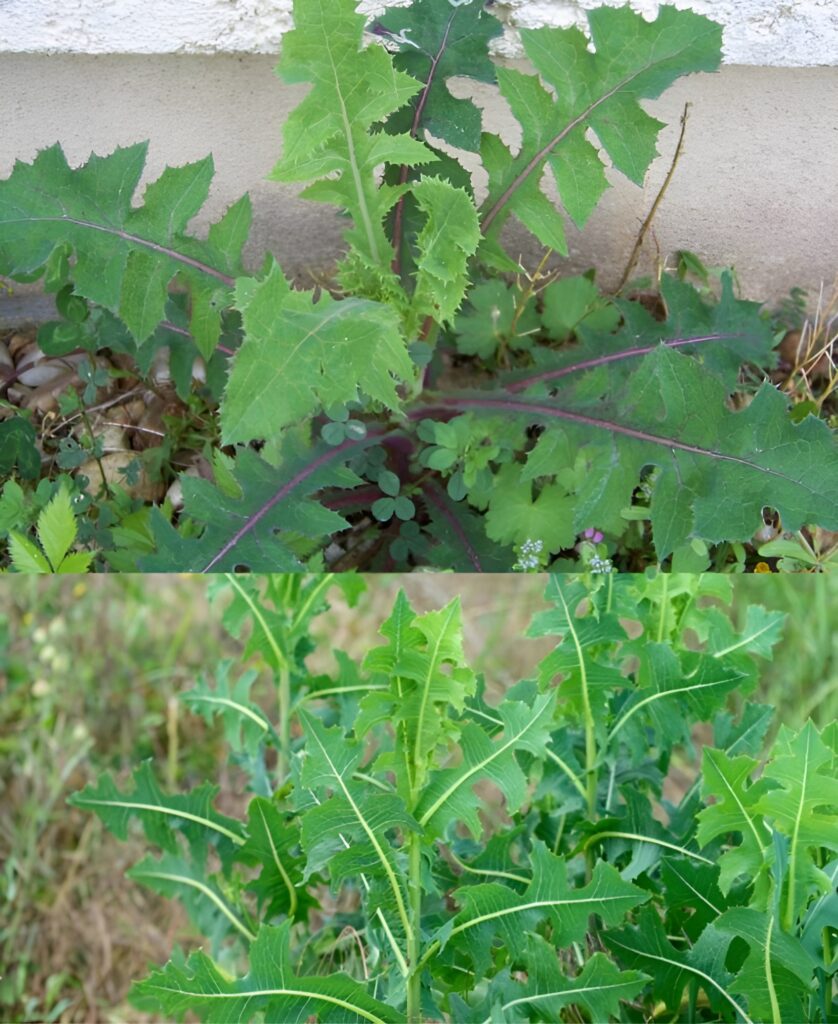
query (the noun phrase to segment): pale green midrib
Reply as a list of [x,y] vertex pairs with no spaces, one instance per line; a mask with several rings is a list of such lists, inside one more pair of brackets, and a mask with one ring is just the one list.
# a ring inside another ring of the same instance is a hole
[[352,133],[352,126],[348,116],[338,73],[330,46],[328,45],[329,33],[324,25],[324,39],[326,43],[326,51],[332,71],[335,88],[335,93],[339,102],[342,121],[352,175],[364,230],[370,250],[371,255],[375,263],[379,265],[380,259],[373,227],[362,184]]
[[222,705],[229,707],[252,719],[263,731],[267,731],[269,727],[267,723],[260,715],[249,708],[229,698],[214,696],[195,694],[185,694],[184,699],[189,703],[201,702]]
[[456,607],[452,605],[443,627],[440,631],[431,659],[423,690],[417,721],[416,737],[414,745],[413,759],[414,769],[418,770],[420,755],[420,747],[431,682],[436,666],[440,648],[447,629],[456,611]]
[[623,838],[636,840],[641,842],[666,848],[680,853],[687,857],[711,866],[715,866],[715,862],[704,857],[681,846],[656,838],[636,833],[610,830],[596,833],[585,845],[586,847],[602,838]]
[[772,1012],[772,1024],[782,1024],[782,1020],[771,968],[771,942],[774,919],[773,915],[769,918],[764,949],[764,965],[766,980]]
[[310,609],[320,594],[332,584],[334,578],[334,574],[325,574],[312,589],[308,595],[305,601],[292,620],[292,631],[296,629],[307,617]]
[[251,942],[255,941],[256,937],[236,916],[223,900],[206,885],[198,880],[185,876],[158,870],[144,869],[136,873],[135,877],[154,878],[165,880],[191,887],[199,891],[218,907],[224,916]]
[[789,877],[786,907],[786,927],[791,929],[793,918],[798,846],[800,827],[805,803],[811,753],[810,745],[811,741],[811,734],[807,734],[804,764],[800,790],[800,797],[792,831],[788,873]]
[[[403,976],[407,977],[409,971],[403,955],[397,944],[387,921],[380,907],[377,907],[376,914],[379,920],[385,933]],[[361,873],[360,878],[366,892],[369,893],[370,889],[369,883],[365,875]],[[338,835],[345,849],[350,850],[350,844],[343,834],[339,832]],[[309,789],[310,794],[318,806],[321,806],[321,802],[313,791]]]
[[235,278],[170,247],[130,233],[120,228],[95,223],[66,215],[62,216],[32,216],[13,220],[9,219],[3,221],[3,225],[37,223],[39,222],[73,224],[79,227],[111,235],[140,248],[147,248],[168,257],[176,262],[182,263],[219,280],[231,288],[235,283]]
[[694,886],[671,864],[670,868],[673,872],[682,882],[691,891],[695,894],[697,898],[707,905],[714,913],[718,917],[723,912],[718,908]]
[[777,622],[770,622],[761,629],[745,637],[740,638],[738,642],[713,654],[712,657],[718,659],[727,655],[754,641],[777,625]]
[[[544,747],[544,754],[558,766],[565,774],[583,798],[587,800],[587,793],[583,784],[567,763],[556,753],[550,747]],[[470,714],[483,718],[495,725],[502,728],[504,723],[501,719],[496,718],[485,712],[473,707],[469,707],[465,710]]]
[[349,686],[328,688],[321,690],[311,691],[299,699],[296,706],[308,700],[315,700],[322,697],[335,695],[343,693],[379,691],[388,689],[387,685],[362,684]]
[[[719,992],[743,1018],[744,1024],[756,1024],[745,1011],[724,988],[709,975],[691,965],[681,962],[643,950],[638,954],[649,959],[668,964],[680,970],[687,971],[701,978]],[[623,949],[627,949],[635,955],[639,952],[631,947],[627,947],[618,941],[612,934],[609,941]]]
[[283,988],[271,989],[259,989],[247,991],[239,991],[227,993],[221,992],[206,992],[186,993],[181,988],[171,988],[156,983],[153,987],[158,991],[174,994],[181,997],[192,994],[201,999],[245,999],[275,996],[285,996],[323,1001],[353,1012],[374,1024],[387,1024],[384,1020],[373,1013],[346,1000],[318,992],[302,989]]
[[565,774],[583,798],[587,800],[587,793],[584,785],[575,773],[563,759],[549,747],[544,747],[544,753],[548,759],[552,760]]
[[139,810],[180,818],[191,821],[218,832],[229,838],[238,845],[243,845],[246,840],[230,830],[210,820],[194,814],[160,805],[123,800],[108,800],[85,797],[77,802],[80,807],[90,805]]
[[266,820],[261,806],[257,806],[268,841],[274,862],[283,880],[289,895],[289,910],[288,914],[289,918],[293,919],[297,906],[297,896],[296,889],[281,860],[270,829]]
[[585,740],[586,756],[585,773],[586,797],[589,815],[594,816],[596,812],[596,789],[597,785],[596,770],[597,753],[596,748],[595,728],[589,693],[587,670],[583,649],[561,586],[556,587],[564,612],[568,630],[572,638],[579,664],[580,678],[585,724]]
[[[556,997],[566,997],[571,1001],[581,995],[594,992],[603,992],[618,989],[624,989],[631,983],[623,981],[611,984],[596,985],[536,994],[529,996],[524,996],[503,1004],[502,1011],[527,1003],[533,1003]],[[484,1024],[491,1024],[491,1018],[487,1018]]]
[[[743,804],[738,795],[728,781],[723,772],[719,768],[714,762],[714,766],[720,779],[748,824],[749,827],[759,850],[762,851],[765,845],[760,839],[754,822],[750,814]],[[713,755],[708,753],[708,757],[713,761]]]
[[456,864],[465,872],[477,875],[493,877],[499,877],[525,884],[530,884],[532,880],[530,877],[518,875],[511,872],[500,870],[476,868],[460,860],[450,849],[449,854]]
[[577,899],[563,899],[531,901],[481,915],[453,928],[448,937],[452,937],[487,921],[533,909],[545,907],[574,906],[581,906],[589,904],[605,904],[637,899],[637,894],[633,893],[616,896],[594,896]]
[[517,743],[531,730],[549,706],[549,701],[541,707],[537,716],[530,721],[517,733],[501,744],[487,757],[466,771],[445,790],[422,816],[419,820],[419,824],[424,828],[427,823],[457,790],[475,775]]
[[323,754],[335,779],[340,787],[352,810],[371,843],[384,869],[395,898],[399,915],[406,934],[410,931],[409,921],[400,886],[393,870],[378,840],[354,800],[343,778],[332,761],[326,749],[315,732],[311,734]]
[[741,677],[741,673],[737,675],[706,683],[698,683],[687,686],[660,691],[650,695],[631,707],[615,724],[609,735],[609,743],[626,722],[639,710],[653,701],[684,693],[690,693],[697,690],[712,688],[728,684]]
[[287,665],[287,661],[279,647],[260,609],[251,596],[239,583],[234,574],[228,573],[224,576],[246,603],[260,626],[277,661],[278,666]]

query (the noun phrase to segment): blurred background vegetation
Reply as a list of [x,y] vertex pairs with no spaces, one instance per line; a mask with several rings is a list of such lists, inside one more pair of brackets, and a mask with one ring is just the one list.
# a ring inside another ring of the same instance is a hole
[[[122,879],[123,872],[145,852],[145,841],[122,843],[104,831],[98,818],[67,808],[65,798],[107,768],[123,779],[139,760],[153,756],[167,786],[187,788],[208,777],[220,783],[219,808],[235,814],[239,795],[220,735],[184,710],[174,696],[192,686],[198,674],[225,657],[239,658],[242,646],[222,629],[220,606],[210,603],[206,577],[120,576],[84,578],[6,578],[0,581],[0,1021],[147,1021],[124,1001],[131,980],[145,975],[150,964],[165,962],[178,941],[190,946],[193,936],[177,905]],[[331,647],[359,657],[367,650],[401,586],[419,611],[439,606],[461,595],[468,655],[490,684],[501,688],[529,675],[551,644],[522,638],[533,612],[542,606],[543,579],[536,576],[415,575],[366,577],[367,589],[353,610],[334,589],[331,610],[314,622],[324,645],[309,658],[315,672],[329,667]],[[776,705],[779,720],[795,726],[811,715],[821,726],[838,714],[838,576],[734,576],[734,616],[741,621],[748,603],[788,612],[785,634],[772,662],[765,662],[758,700]]]

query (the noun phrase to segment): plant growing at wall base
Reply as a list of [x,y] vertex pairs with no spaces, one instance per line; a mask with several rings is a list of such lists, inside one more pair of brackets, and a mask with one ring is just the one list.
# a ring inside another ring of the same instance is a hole
[[[360,665],[338,652],[335,677],[305,675],[307,641],[297,644],[296,665],[280,718],[252,699],[253,675],[227,664],[182,697],[187,706],[221,722],[238,764],[245,767],[250,802],[242,820],[217,812],[210,780],[188,793],[165,793],[148,762],[122,787],[108,774],[70,798],[73,805],[96,813],[118,837],[140,827],[154,850],[129,871],[129,878],[183,903],[209,947],[176,957],[132,988],[135,1005],[175,1020],[190,1012],[207,1021],[285,1020],[376,1022],[653,1021],[824,1022],[835,1020],[838,739],[834,728],[782,729],[766,748],[772,709],[748,699],[782,629],[783,616],[753,605],[737,628],[725,607],[731,588],[723,577],[553,577],[528,635],[556,637],[555,646],[527,678],[502,692],[476,674],[464,658],[459,602],[419,616],[401,593]],[[315,583],[290,591],[279,577],[260,587],[232,576],[231,623],[253,622],[251,645],[271,646],[262,624],[310,621]],[[669,771],[693,757],[694,783],[675,783]],[[693,739],[699,722],[706,738],[699,754]]]
[[[838,451],[823,420],[795,415],[768,380],[777,339],[758,305],[737,299],[728,273],[715,300],[676,275],[662,277],[657,318],[638,300],[603,296],[589,276],[558,278],[527,270],[528,284],[513,287],[501,274],[524,273],[503,226],[516,221],[550,251],[566,256],[565,218],[582,228],[608,187],[605,165],[641,184],[663,125],[641,107],[682,75],[718,68],[722,30],[706,16],[664,5],[651,23],[626,7],[591,10],[587,35],[577,28],[523,30],[522,43],[536,74],[496,66],[487,49],[500,26],[480,4],[422,0],[376,19],[369,42],[351,0],[297,0],[277,71],[287,83],[308,83],[311,89],[284,125],[282,155],[270,177],[304,184],[303,197],[340,208],[347,217],[346,244],[331,290],[296,290],[272,256],[255,276],[245,272],[240,258],[251,220],[247,196],[231,207],[203,240],[188,230],[207,196],[213,170],[210,158],[167,171],[131,205],[145,162],[145,146],[124,147],[72,170],[56,145],[0,183],[0,272],[22,281],[40,277],[59,298],[68,323],[41,332],[47,351],[119,349],[147,361],[150,350],[187,344],[226,378],[218,409],[219,438],[207,474],[182,476],[183,507],[132,507],[133,531],[109,532],[108,517],[96,540],[147,570],[298,569],[356,557],[375,569],[428,563],[461,569],[510,569],[526,543],[541,543],[546,565],[579,565],[581,533],[592,526],[603,533],[619,568],[671,560],[675,568],[725,567],[732,546],[750,540],[770,507],[791,534],[811,525],[838,527]],[[496,84],[522,129],[517,151],[481,126],[477,107],[448,90],[454,74]],[[466,168],[431,143],[434,138],[474,152],[488,176],[488,194],[478,203]],[[446,385],[446,366],[468,358],[472,387]],[[356,543],[343,552],[332,543],[352,524]],[[188,301],[174,304],[173,285]],[[397,478],[394,494],[380,483]]]

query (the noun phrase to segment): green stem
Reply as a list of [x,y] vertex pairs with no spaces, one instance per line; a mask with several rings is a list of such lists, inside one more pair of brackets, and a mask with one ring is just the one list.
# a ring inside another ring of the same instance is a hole
[[660,611],[657,636],[657,642],[662,644],[664,631],[667,606],[668,590],[668,575],[663,573],[663,585],[661,599]]
[[281,787],[284,783],[287,776],[290,759],[291,737],[290,731],[291,719],[291,698],[290,671],[287,662],[283,661],[279,668],[277,683],[278,691],[279,727],[279,735],[280,743],[277,760],[277,776]]
[[421,877],[421,836],[417,833],[411,832],[409,838],[409,874],[410,922],[411,926],[407,939],[408,964],[410,972],[407,981],[407,1024],[421,1024],[422,1019],[421,1004],[421,908],[422,900]]

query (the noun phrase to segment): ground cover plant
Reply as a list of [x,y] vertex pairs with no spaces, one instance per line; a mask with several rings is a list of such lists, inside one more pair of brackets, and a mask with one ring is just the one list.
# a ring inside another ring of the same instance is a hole
[[[337,651],[332,671],[308,673],[314,618],[321,612],[332,581],[324,577],[220,578],[211,586],[229,602],[224,619],[273,670],[277,713],[252,700],[253,673],[225,660],[179,696],[184,706],[221,727],[232,758],[247,780],[240,817],[218,811],[211,778],[188,792],[166,791],[151,761],[139,765],[126,785],[107,773],[71,797],[73,806],[92,812],[121,839],[142,831],[152,850],[127,872],[132,880],[182,903],[206,939],[203,950],[175,951],[169,963],[135,983],[133,1004],[169,1019],[343,1021],[834,1021],[838,1015],[835,986],[838,748],[835,725],[771,728],[772,708],[749,699],[782,631],[784,615],[750,604],[736,624],[729,611],[731,584],[725,576],[596,576],[548,578],[545,609],[534,616],[527,635],[552,641],[532,676],[503,689],[473,671],[464,656],[459,601],[418,615],[402,592],[359,661]],[[675,766],[692,760],[691,780],[672,786]]]
[[[583,226],[608,186],[604,165],[640,184],[654,156],[661,124],[641,106],[683,75],[719,66],[722,30],[706,16],[664,5],[653,22],[619,6],[590,11],[588,29],[530,29],[520,33],[534,75],[496,65],[487,47],[502,26],[480,3],[421,0],[366,23],[349,0],[297,0],[278,69],[283,80],[312,87],[286,122],[275,180],[306,183],[302,196],[344,211],[346,250],[326,287],[295,289],[273,257],[254,275],[240,261],[250,222],[249,200],[243,197],[200,239],[188,226],[205,201],[213,173],[211,158],[167,170],[135,200],[147,148],[137,143],[72,169],[56,145],[0,183],[0,274],[17,281],[42,280],[63,318],[39,329],[36,346],[17,335],[18,364],[5,352],[0,511],[6,563],[18,571],[187,570],[445,567],[460,570],[639,568],[656,563],[687,570],[755,567],[766,526],[781,546],[762,565],[820,569],[829,561],[838,505],[838,455],[829,423],[833,388],[804,375],[812,360],[829,363],[831,344],[805,355],[781,391],[771,378],[783,329],[758,304],[739,299],[729,271],[711,288],[706,268],[688,254],[646,294],[637,281],[616,295],[602,295],[592,274],[563,277],[546,270],[549,254],[566,255],[565,221]],[[522,129],[517,150],[481,127],[478,108],[448,89],[453,75],[496,84]],[[539,267],[523,267],[504,227],[515,222],[546,248]],[[449,147],[477,155],[489,180],[486,198],[477,203],[470,176]],[[57,396],[63,381],[33,365],[45,353],[76,384]]]

